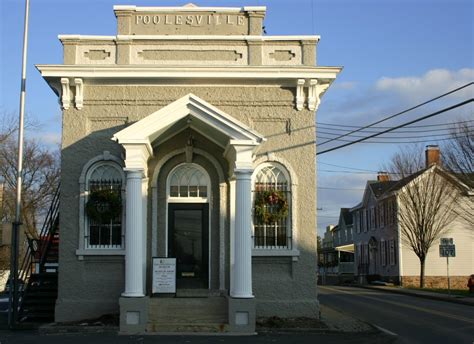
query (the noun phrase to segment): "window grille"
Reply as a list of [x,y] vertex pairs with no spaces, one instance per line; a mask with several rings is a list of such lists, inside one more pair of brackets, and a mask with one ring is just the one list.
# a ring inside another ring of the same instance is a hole
[[[87,229],[85,235],[85,247],[88,249],[119,249],[123,248],[124,238],[124,234],[122,228],[122,213],[107,223],[99,223],[87,217]],[[122,176],[119,170],[119,168],[110,163],[101,164],[93,169],[87,182],[87,195],[94,191],[105,190],[112,190],[120,195],[122,192]]]
[[283,193],[288,203],[288,217],[271,223],[266,223],[254,213],[253,224],[254,225],[253,240],[254,248],[259,249],[291,249],[291,232],[290,228],[291,224],[291,192],[289,184],[289,179],[283,168],[274,164],[266,164],[257,171],[255,178],[253,189],[254,199],[258,192],[275,190]]

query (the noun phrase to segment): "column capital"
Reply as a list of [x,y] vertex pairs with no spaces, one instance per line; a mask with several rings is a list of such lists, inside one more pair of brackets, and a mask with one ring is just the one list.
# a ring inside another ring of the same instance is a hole
[[259,144],[254,141],[246,140],[230,140],[228,145],[225,150],[224,155],[228,161],[230,166],[229,175],[233,175],[235,173],[253,173],[253,155],[255,151]]
[[125,171],[133,171],[142,170],[146,177],[147,163],[149,158],[152,154],[152,150],[148,142],[139,142],[135,143],[123,143],[122,146],[124,147],[126,156],[125,161]]
[[129,179],[141,179],[145,178],[145,172],[143,169],[139,168],[128,168],[126,167],[123,169],[126,173],[126,178]]

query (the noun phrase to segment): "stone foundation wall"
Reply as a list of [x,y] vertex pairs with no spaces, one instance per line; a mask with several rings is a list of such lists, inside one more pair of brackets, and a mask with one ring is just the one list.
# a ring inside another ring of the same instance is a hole
[[[425,276],[425,288],[448,288],[448,283],[447,276]],[[451,289],[468,289],[467,284],[469,276],[450,276],[450,283]],[[420,279],[419,276],[402,276],[402,285],[405,287],[419,287],[419,283]]]

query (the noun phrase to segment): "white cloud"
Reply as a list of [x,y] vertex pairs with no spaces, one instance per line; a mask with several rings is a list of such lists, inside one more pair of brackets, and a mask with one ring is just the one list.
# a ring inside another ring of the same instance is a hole
[[[412,101],[417,100],[427,99],[457,88],[474,80],[474,69],[464,68],[457,71],[453,71],[445,69],[437,69],[431,70],[420,76],[413,76],[393,78],[383,77],[376,82],[375,89],[382,92],[394,93],[404,100]],[[474,88],[472,86],[454,94],[457,98],[466,98],[472,96],[474,92]]]

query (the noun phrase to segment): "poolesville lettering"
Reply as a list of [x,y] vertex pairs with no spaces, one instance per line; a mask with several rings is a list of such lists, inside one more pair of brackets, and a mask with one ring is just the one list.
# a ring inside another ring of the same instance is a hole
[[190,26],[221,25],[243,26],[245,17],[240,15],[216,15],[211,15],[135,15],[135,25],[186,25]]

